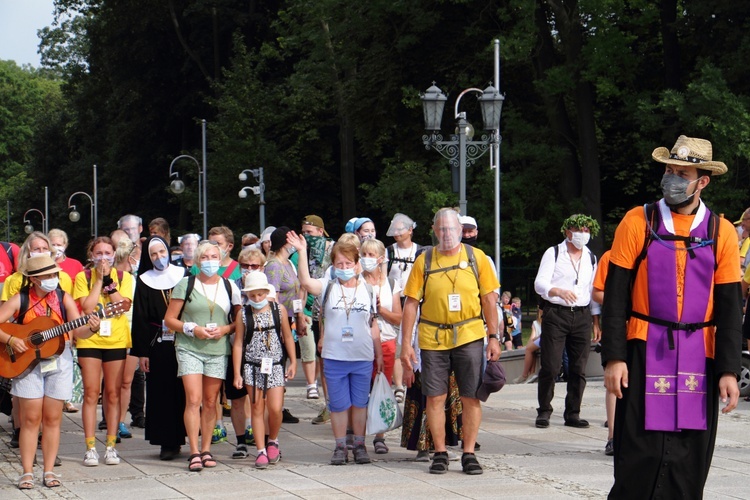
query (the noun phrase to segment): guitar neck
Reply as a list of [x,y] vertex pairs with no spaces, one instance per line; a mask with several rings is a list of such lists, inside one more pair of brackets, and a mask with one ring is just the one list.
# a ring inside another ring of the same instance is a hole
[[[77,319],[57,326],[39,333],[43,338],[43,342],[59,336],[63,335],[68,332],[83,326],[88,322],[89,317],[88,315],[82,316]],[[92,314],[96,314],[99,318],[103,318],[107,317],[107,309],[102,309]]]

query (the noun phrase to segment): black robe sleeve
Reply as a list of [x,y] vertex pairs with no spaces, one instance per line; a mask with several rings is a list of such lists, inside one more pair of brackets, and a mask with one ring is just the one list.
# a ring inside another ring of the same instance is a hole
[[714,318],[716,326],[715,349],[715,370],[718,375],[725,373],[733,373],[739,377],[741,369],[742,343],[742,319],[741,288],[738,282],[714,285]]

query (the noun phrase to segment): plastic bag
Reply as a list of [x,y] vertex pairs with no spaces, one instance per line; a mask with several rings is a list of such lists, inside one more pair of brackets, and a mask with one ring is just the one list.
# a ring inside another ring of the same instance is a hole
[[403,418],[402,410],[396,401],[394,394],[384,374],[381,372],[376,377],[371,391],[367,408],[367,415],[366,434],[372,435],[383,433],[401,426]]

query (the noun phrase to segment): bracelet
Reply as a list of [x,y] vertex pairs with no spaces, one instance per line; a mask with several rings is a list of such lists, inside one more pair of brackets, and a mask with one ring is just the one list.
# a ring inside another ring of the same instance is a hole
[[13,336],[9,336],[8,341],[7,339],[6,345],[12,348],[13,347],[12,342],[14,339],[14,337]]
[[95,330],[91,329],[90,325],[89,328],[89,330],[93,333],[98,333],[99,331],[99,329]]

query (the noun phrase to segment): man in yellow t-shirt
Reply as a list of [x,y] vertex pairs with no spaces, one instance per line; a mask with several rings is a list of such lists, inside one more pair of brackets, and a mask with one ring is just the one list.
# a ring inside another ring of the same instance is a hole
[[[426,411],[434,443],[435,453],[429,471],[440,475],[448,471],[448,459],[445,441],[445,403],[448,390],[450,371],[454,370],[463,408],[463,445],[462,468],[466,474],[481,474],[483,470],[473,454],[481,418],[481,405],[476,393],[482,382],[483,357],[496,361],[500,353],[495,290],[500,286],[489,265],[489,261],[481,250],[472,247],[473,259],[461,241],[462,228],[457,211],[445,207],[436,213],[432,228],[440,244],[417,257],[403,293],[406,297],[401,330],[403,335],[401,357],[406,385],[410,386],[413,379],[413,365],[417,360],[412,344],[412,333],[418,318],[418,344],[421,351],[421,373],[422,391],[427,399]],[[483,348],[486,331],[490,333],[487,348]],[[429,254],[428,271],[425,277],[425,260]]]
[[707,140],[680,136],[672,149],[656,148],[651,158],[666,165],[661,184],[664,197],[655,204],[630,210],[618,226],[612,247],[603,312],[602,361],[605,367],[605,385],[617,398],[614,437],[614,484],[608,498],[651,498],[659,493],[665,498],[701,498],[713,455],[720,402],[726,403],[721,413],[727,413],[736,407],[739,395],[738,378],[741,366],[741,314],[738,264],[739,254],[735,230],[730,222],[712,213],[699,198],[713,176],[725,173],[728,167],[722,162],[712,160],[712,144]]

